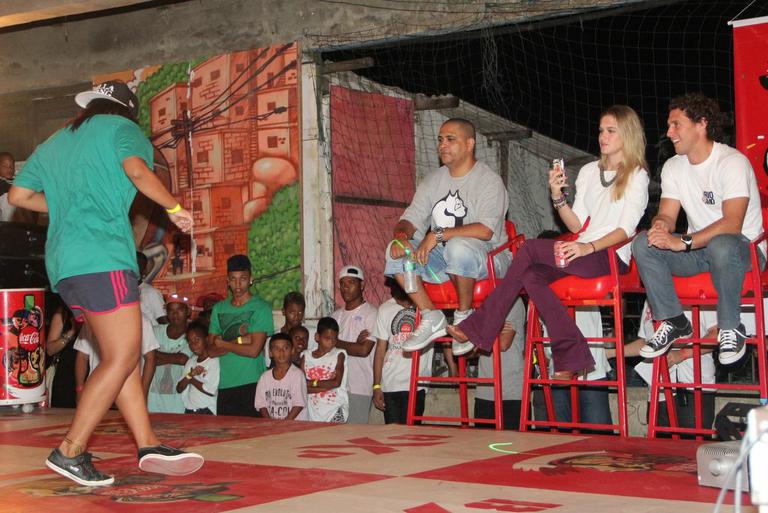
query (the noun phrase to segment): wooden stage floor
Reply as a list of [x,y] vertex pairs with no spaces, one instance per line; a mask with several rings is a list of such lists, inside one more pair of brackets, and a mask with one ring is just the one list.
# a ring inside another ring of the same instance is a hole
[[[137,468],[134,445],[118,413],[112,411],[93,437],[90,450],[100,457],[97,467],[118,477],[115,486],[96,488],[81,487],[47,470],[44,459],[65,433],[73,410],[37,410],[29,415],[6,407],[0,409],[0,513],[70,513],[279,512],[344,513],[348,512],[467,513],[485,511],[566,513],[711,512],[718,490],[697,486],[695,459],[696,442],[547,434],[439,427],[329,425],[303,422],[279,422],[255,419],[177,415],[152,415],[154,426],[162,441],[202,453],[207,463],[197,474],[180,478],[141,473]],[[757,511],[748,505],[744,512]]]

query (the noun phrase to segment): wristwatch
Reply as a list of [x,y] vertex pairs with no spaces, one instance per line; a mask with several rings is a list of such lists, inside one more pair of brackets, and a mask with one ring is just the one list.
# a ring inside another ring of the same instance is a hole
[[692,248],[693,243],[693,239],[691,234],[685,234],[680,237],[680,238],[683,243],[684,243],[685,247],[684,252],[690,252]]
[[437,242],[443,244],[441,245],[445,245],[444,234],[444,228],[440,227],[438,227],[434,229],[434,231]]

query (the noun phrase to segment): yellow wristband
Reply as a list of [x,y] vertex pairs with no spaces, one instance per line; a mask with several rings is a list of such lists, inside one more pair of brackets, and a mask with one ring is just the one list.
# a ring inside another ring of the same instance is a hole
[[238,336],[236,340],[236,342],[238,345],[242,345],[243,343],[242,337],[240,336]]
[[174,207],[170,209],[166,209],[166,212],[169,214],[175,214],[182,210],[182,206],[178,203]]
[[382,388],[380,384],[374,384],[372,388],[373,388],[373,390],[381,389]]
[[312,385],[313,387],[317,387],[318,383],[318,381],[316,378],[314,381],[313,379]]

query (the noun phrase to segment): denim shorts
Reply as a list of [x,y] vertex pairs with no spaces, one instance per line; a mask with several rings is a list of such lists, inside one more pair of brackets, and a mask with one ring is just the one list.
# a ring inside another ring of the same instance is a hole
[[[416,265],[417,270],[424,281],[431,283],[443,283],[449,281],[449,275],[454,275],[477,279],[487,279],[487,254],[492,248],[489,243],[474,238],[464,237],[456,237],[449,240],[445,245],[437,244],[429,254],[427,265]],[[389,277],[403,272],[403,262],[402,258],[395,260],[390,255],[391,242],[386,249],[384,274]],[[511,253],[506,251],[497,255],[493,262],[498,277],[504,275],[511,261]],[[421,241],[416,238],[410,241],[414,248],[418,247]]]

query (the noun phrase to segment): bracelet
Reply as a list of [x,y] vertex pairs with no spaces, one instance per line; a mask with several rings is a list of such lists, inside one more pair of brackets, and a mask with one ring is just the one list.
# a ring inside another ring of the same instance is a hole
[[240,336],[238,336],[236,340],[236,342],[238,345],[242,345],[243,343],[242,337]]
[[182,206],[178,203],[174,207],[170,209],[166,209],[166,212],[169,214],[175,214],[182,210]]
[[552,200],[553,207],[557,210],[558,210],[566,205],[568,203],[567,202],[564,195],[560,197]]
[[380,384],[374,384],[372,388],[373,390],[377,390],[382,388]]
[[312,383],[313,388],[314,387],[317,387],[318,383],[318,380],[316,379],[314,379]]
[[589,243],[593,250],[593,253],[597,252],[596,251],[596,249],[593,243],[591,242],[589,242]]

